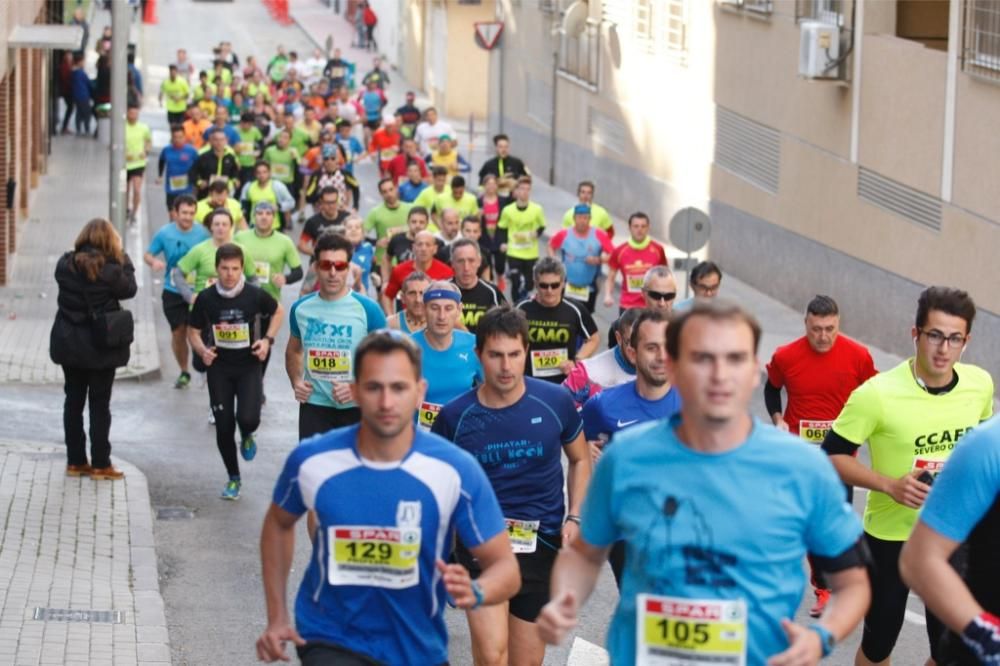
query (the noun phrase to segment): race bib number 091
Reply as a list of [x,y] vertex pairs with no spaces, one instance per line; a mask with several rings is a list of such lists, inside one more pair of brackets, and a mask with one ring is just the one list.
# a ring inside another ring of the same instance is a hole
[[800,420],[799,425],[799,436],[803,439],[813,444],[821,444],[832,426],[833,421],[804,420]]
[[637,642],[636,663],[642,666],[694,666],[703,664],[741,666],[746,665],[747,621],[746,603],[741,600],[697,600],[642,594],[637,597]]
[[242,349],[250,347],[250,336],[249,325],[245,323],[229,324],[222,323],[213,325],[213,333],[216,347],[223,349]]
[[329,584],[334,585],[359,585],[398,589],[411,587],[419,583],[419,570],[418,561],[421,541],[419,528],[393,528],[373,526],[335,526],[328,529],[330,545],[329,552]]

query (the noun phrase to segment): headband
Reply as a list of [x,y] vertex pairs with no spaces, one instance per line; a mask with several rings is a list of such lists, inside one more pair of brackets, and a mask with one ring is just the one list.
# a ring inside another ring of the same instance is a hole
[[461,297],[460,293],[444,289],[437,289],[435,290],[426,291],[423,296],[423,302],[428,304],[431,300],[442,299],[449,299],[461,304]]

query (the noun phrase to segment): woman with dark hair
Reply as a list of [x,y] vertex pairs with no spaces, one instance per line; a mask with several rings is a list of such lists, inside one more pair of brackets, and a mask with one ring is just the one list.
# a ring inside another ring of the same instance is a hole
[[[110,403],[116,368],[127,365],[130,355],[131,319],[107,316],[122,310],[120,300],[134,297],[137,290],[134,265],[123,250],[121,238],[110,222],[97,217],[86,224],[75,241],[74,248],[59,259],[55,273],[58,289],[58,309],[50,338],[50,356],[53,362],[62,366],[65,378],[64,428],[68,459],[67,476],[89,476],[95,479],[121,479],[125,475],[111,465],[109,435],[111,423]],[[91,461],[88,461],[82,411],[89,399]]]

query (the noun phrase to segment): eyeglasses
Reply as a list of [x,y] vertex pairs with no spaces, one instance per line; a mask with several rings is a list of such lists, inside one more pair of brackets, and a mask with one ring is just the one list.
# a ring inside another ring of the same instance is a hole
[[345,261],[321,260],[316,263],[319,270],[328,271],[334,269],[338,272],[346,271],[350,264],[351,263]]
[[950,348],[962,347],[967,341],[967,337],[956,333],[947,337],[940,331],[934,329],[929,331],[919,330],[918,335],[924,335],[933,346],[941,347],[946,341]]
[[692,286],[693,289],[698,290],[702,292],[707,295],[714,294],[718,292],[721,286],[721,283],[717,283],[713,285],[701,284],[694,283]]
[[559,282],[548,283],[540,282],[536,284],[539,289],[553,290],[560,289],[563,283],[560,280]]
[[676,296],[676,292],[661,292],[647,289],[644,292],[646,296],[654,300],[659,301],[673,301]]

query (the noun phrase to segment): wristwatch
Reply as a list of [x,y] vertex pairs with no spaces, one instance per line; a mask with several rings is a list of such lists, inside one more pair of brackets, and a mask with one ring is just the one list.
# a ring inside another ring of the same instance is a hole
[[265,335],[263,339],[267,340],[269,343],[269,345],[273,347],[275,343],[275,339],[271,336],[269,336]]
[[807,627],[818,634],[821,640],[822,652],[822,657],[825,658],[831,654],[834,648],[836,640],[832,633],[825,627],[818,623],[813,623]]
[[484,593],[478,580],[471,580],[471,589],[475,598],[475,604],[470,608],[473,609],[479,608],[483,604],[484,600]]
[[571,514],[566,516],[565,523],[571,522],[575,523],[579,526],[581,522],[580,516]]

